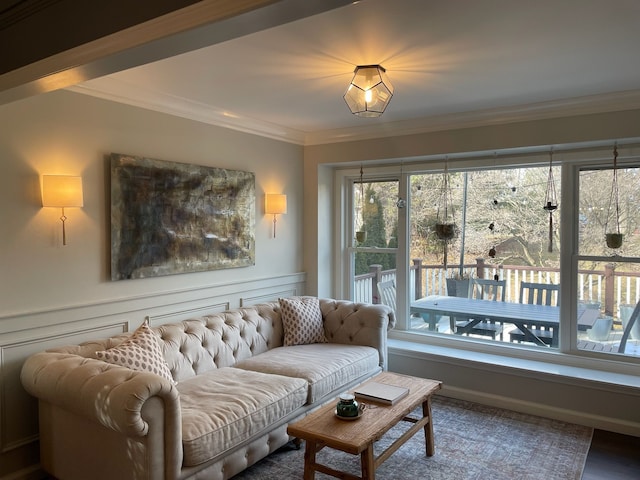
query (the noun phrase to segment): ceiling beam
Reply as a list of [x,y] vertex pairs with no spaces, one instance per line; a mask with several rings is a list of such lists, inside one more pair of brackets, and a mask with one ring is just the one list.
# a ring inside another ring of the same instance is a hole
[[[38,94],[74,85],[88,80],[218,43],[330,10],[351,3],[351,0],[202,0],[190,5],[77,45],[6,72],[0,75],[0,105]],[[30,16],[14,21],[9,21],[4,10],[5,28],[0,32],[5,48],[15,48],[29,38],[46,43],[48,38],[37,31],[29,32],[28,28],[21,30],[14,27],[22,22],[27,22]],[[47,4],[68,3],[85,4],[87,0],[39,0]],[[63,35],[72,27],[59,23],[56,34]],[[84,20],[71,17],[65,21],[76,22]],[[32,13],[39,14],[48,10],[44,7]],[[128,8],[120,8],[120,13],[125,14]],[[27,3],[38,3],[37,0],[26,0]],[[95,34],[100,35],[103,30],[96,29]],[[18,6],[25,2],[14,2]]]

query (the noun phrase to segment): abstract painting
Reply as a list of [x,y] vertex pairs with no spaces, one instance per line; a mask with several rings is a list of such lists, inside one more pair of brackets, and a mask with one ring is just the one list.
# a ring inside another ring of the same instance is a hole
[[130,279],[249,266],[255,265],[255,177],[253,173],[172,162],[114,153],[110,155],[111,185],[111,280]]

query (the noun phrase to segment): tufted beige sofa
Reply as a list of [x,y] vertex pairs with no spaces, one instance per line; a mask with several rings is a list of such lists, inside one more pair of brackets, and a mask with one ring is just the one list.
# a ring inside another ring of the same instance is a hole
[[95,352],[118,345],[127,335],[49,350],[32,356],[23,365],[21,377],[25,389],[39,400],[41,467],[60,480],[113,479],[121,480],[228,479],[288,442],[287,424],[385,368],[387,332],[395,323],[394,311],[385,306],[320,299],[325,333],[329,343],[283,347],[283,328],[277,302],[237,309],[153,328],[162,339],[164,355],[176,384],[154,374],[135,371],[96,359]]

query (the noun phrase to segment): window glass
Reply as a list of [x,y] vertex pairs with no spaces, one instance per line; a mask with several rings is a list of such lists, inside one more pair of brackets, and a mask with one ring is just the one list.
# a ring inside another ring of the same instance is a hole
[[[581,170],[579,181],[579,255],[609,255],[616,254],[621,256],[634,257],[640,257],[640,236],[638,232],[640,225],[640,168],[619,168],[616,175],[618,195],[612,190],[613,176],[613,169],[593,170]],[[617,234],[622,233],[623,241],[619,248],[608,248],[605,235],[610,233]]]
[[[353,183],[352,194],[354,208],[352,226],[354,234],[352,241],[353,246],[352,257],[354,275],[352,280],[354,301],[391,304],[395,308],[396,255],[398,232],[398,180],[370,181],[366,180]],[[382,292],[377,284],[389,280],[392,289]]]
[[640,240],[639,230],[640,214],[640,183],[639,168],[618,168],[615,177],[613,168],[596,170],[588,169],[580,171],[579,182],[579,207],[578,230],[579,234],[577,284],[578,313],[585,307],[594,310],[583,321],[578,323],[578,349],[618,355],[640,356],[640,325],[631,315],[640,298]]
[[[356,179],[350,184],[351,206],[348,240],[351,297],[357,301],[388,304],[397,310],[400,328],[416,334],[475,343],[479,349],[495,346],[525,347],[540,352],[557,349],[596,352],[611,358],[640,357],[640,320],[631,315],[640,299],[640,168],[623,164],[616,172],[617,195],[613,194],[613,168],[596,166],[577,168],[570,162],[565,169],[540,162],[536,165],[465,169],[458,168],[407,174],[406,210],[398,209],[399,180]],[[561,287],[561,211],[569,224],[563,266],[571,265],[565,273],[568,290]],[[621,245],[607,244],[606,233],[622,234]],[[576,195],[561,195],[561,173],[563,183],[576,189]],[[561,300],[575,307],[563,306],[562,312],[575,312],[575,318],[560,318]],[[575,336],[568,341],[560,332],[570,324]],[[408,233],[406,245],[398,245],[398,231]],[[398,268],[398,254],[409,263]],[[406,278],[399,278],[398,270],[406,273]],[[407,225],[399,225],[406,217]]]
[[[410,329],[415,331],[546,348],[558,347],[559,329],[558,297],[560,246],[559,181],[560,167],[553,167],[550,178],[548,165],[543,167],[491,169],[465,172],[446,172],[412,175],[410,181],[410,254],[414,274]],[[550,299],[538,318],[539,306],[529,305],[517,310],[507,305],[537,303],[538,289],[545,305],[547,292]],[[534,283],[535,294],[530,301],[527,283]],[[497,283],[479,285],[477,280],[487,280]],[[484,308],[493,311],[491,316],[483,317]],[[544,208],[549,200],[554,208]],[[461,301],[451,297],[466,299]]]

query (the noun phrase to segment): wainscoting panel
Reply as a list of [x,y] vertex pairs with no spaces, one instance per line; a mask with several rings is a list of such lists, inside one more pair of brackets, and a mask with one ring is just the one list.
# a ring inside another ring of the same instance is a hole
[[0,452],[4,453],[32,441],[37,438],[38,430],[37,405],[37,401],[22,388],[20,381],[20,373],[24,359],[33,354],[51,348],[63,345],[70,345],[97,338],[116,335],[125,332],[128,328],[126,322],[120,322],[115,324],[58,334],[54,336],[35,338],[29,341],[0,346],[0,423],[1,427]]
[[261,303],[278,301],[279,298],[284,298],[288,297],[297,296],[298,294],[296,289],[289,289],[291,290],[286,290],[250,297],[243,297],[241,300],[241,306],[246,307]]
[[188,308],[181,310],[172,311],[167,313],[152,315],[148,316],[150,326],[158,326],[167,323],[173,323],[210,314],[222,312],[230,309],[229,302],[224,302],[225,303],[210,304],[195,308]]
[[305,285],[305,273],[293,273],[270,278],[263,278],[217,285],[206,285],[197,288],[158,292],[126,298],[106,299],[98,303],[66,306],[50,310],[29,312],[0,316],[0,480],[12,480],[26,478],[42,478],[38,463],[38,450],[37,446],[38,426],[37,401],[24,390],[20,381],[20,372],[25,359],[30,355],[49,348],[76,344],[93,339],[104,338],[134,330],[148,317],[155,326],[258,303],[276,300],[280,297],[304,294]]

